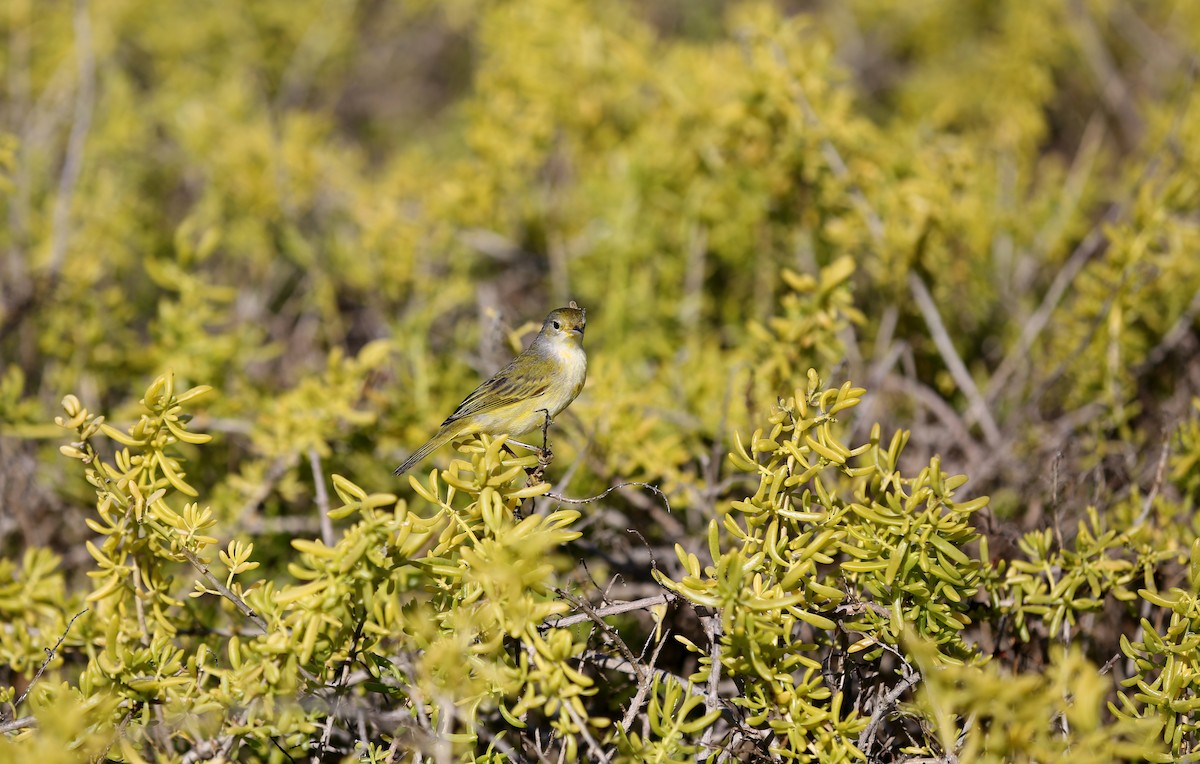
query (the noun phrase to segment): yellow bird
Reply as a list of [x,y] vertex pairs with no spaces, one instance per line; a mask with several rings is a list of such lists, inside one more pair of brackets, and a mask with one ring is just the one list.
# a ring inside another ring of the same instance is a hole
[[586,312],[573,301],[568,306],[552,311],[546,318],[538,335],[527,349],[506,366],[474,390],[441,425],[437,433],[394,471],[396,476],[402,475],[438,448],[454,439],[476,434],[519,436],[538,428],[548,419],[553,419],[576,398],[584,386],[586,375],[586,356],[582,344],[586,323]]

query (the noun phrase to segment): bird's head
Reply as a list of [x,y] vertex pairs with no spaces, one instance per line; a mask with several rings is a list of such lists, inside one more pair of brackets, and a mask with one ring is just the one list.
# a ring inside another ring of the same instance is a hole
[[571,301],[568,307],[560,308],[553,311],[546,318],[541,331],[542,336],[556,342],[563,341],[581,345],[586,326],[586,311],[578,307],[575,301]]

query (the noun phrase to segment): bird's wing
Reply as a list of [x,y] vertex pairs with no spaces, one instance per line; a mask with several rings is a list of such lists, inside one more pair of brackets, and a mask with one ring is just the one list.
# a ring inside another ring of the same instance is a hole
[[475,389],[442,424],[443,427],[448,424],[474,415],[488,412],[541,395],[549,388],[548,383],[522,384],[510,374],[515,364],[510,364]]

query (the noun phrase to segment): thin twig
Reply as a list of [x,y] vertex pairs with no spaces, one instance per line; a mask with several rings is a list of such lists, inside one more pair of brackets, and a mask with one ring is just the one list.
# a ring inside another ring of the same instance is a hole
[[210,572],[209,567],[202,562],[194,553],[185,548],[181,547],[180,552],[191,564],[220,595],[232,603],[246,616],[261,629],[264,634],[268,633],[268,628],[265,620],[259,615],[239,596],[226,587]]
[[[585,456],[594,444],[599,422],[595,422],[592,427],[585,443],[579,450],[579,457],[572,461],[556,484],[560,490],[565,490],[571,483],[578,472],[586,463]],[[552,500],[544,496],[536,498],[531,513],[540,514],[545,514],[545,509]]]
[[1066,291],[1086,264],[1102,250],[1107,241],[1102,229],[1102,224],[1115,219],[1115,207],[1077,246],[1065,264],[1057,273],[1038,308],[1025,324],[1015,347],[1007,354],[991,377],[984,398],[993,403],[998,395],[1006,389],[1008,380],[1017,369],[1028,365],[1028,351],[1046,326]]
[[329,498],[321,466],[320,456],[315,448],[308,449],[309,461],[314,481],[315,491],[315,501],[317,506],[323,544],[327,547],[333,547],[336,542],[332,521],[329,516],[330,506]]
[[435,700],[439,713],[438,727],[435,734],[434,743],[434,758],[437,764],[449,764],[453,759],[450,736],[453,732],[456,713],[454,702],[446,696],[440,696]]
[[1149,515],[1154,501],[1158,494],[1164,479],[1167,464],[1170,450],[1170,440],[1169,435],[1164,434],[1160,454],[1151,488],[1144,500],[1142,510],[1134,525],[1141,525]]
[[233,747],[237,740],[237,735],[229,734],[213,739],[200,741],[182,757],[182,764],[194,764],[215,759],[220,760],[228,760]]
[[669,635],[669,629],[658,642],[647,666],[649,676],[638,680],[638,689],[622,720],[622,729],[628,731],[634,720],[644,704],[652,683],[653,672],[660,653]]
[[603,762],[606,764],[611,761],[610,756],[603,750],[587,728],[585,721],[581,719],[568,700],[563,700],[561,704],[578,728],[594,758],[591,760],[595,762]]
[[1099,673],[1101,675],[1106,675],[1112,670],[1115,665],[1123,656],[1123,652],[1117,652],[1100,668]]
[[587,602],[578,598],[562,589],[555,587],[554,592],[585,613],[592,622],[596,624],[607,638],[618,650],[627,661],[635,668],[639,682],[646,678],[646,671],[632,651],[613,627],[603,620],[594,608]]
[[885,717],[892,709],[902,694],[918,683],[921,679],[920,673],[909,668],[909,673],[878,702],[866,726],[857,741],[857,748],[866,753]]
[[5,734],[17,731],[23,729],[37,726],[37,719],[33,716],[25,716],[9,722],[0,723],[0,734]]
[[[713,613],[702,618],[704,632],[710,643],[710,666],[705,697],[705,711],[709,713],[720,709],[719,702],[718,690],[721,674],[721,654],[720,650],[721,618]],[[703,747],[698,760],[707,760],[711,755],[714,749],[712,739],[715,732],[715,724],[708,724],[704,732],[701,741]]]
[[50,281],[55,281],[64,263],[67,244],[70,234],[70,210],[75,188],[82,168],[84,147],[92,119],[95,83],[95,61],[92,46],[92,39],[88,0],[75,0],[74,27],[78,58],[79,88],[77,92],[72,127],[69,135],[66,155],[60,176],[58,190],[53,213],[51,248],[48,267]]
[[669,501],[666,495],[658,486],[638,481],[628,481],[613,486],[598,495],[584,499],[574,499],[551,493],[545,494],[549,497],[564,503],[581,505],[595,502],[604,498],[618,489],[633,486],[644,488],[656,494],[663,500],[668,512],[672,511]]
[[1036,408],[1040,403],[1044,395],[1064,376],[1071,365],[1082,356],[1092,342],[1100,328],[1104,325],[1116,301],[1131,277],[1131,267],[1127,267],[1123,272],[1119,283],[1109,288],[1108,296],[1095,316],[1085,336],[1081,338],[1068,356],[1062,360],[1050,375],[1042,380],[1030,399],[1029,408]]
[[882,618],[889,619],[892,615],[892,611],[882,605],[868,600],[855,599],[844,601],[842,605],[837,606],[833,612],[836,617],[856,616],[871,612]]
[[[339,694],[335,699],[331,714],[326,716],[324,730],[319,744],[313,751],[312,764],[320,764],[322,753],[330,751],[329,744],[332,733],[334,720],[338,715],[343,696]],[[345,687],[352,662],[348,661],[343,665],[341,675],[333,687]]]
[[[634,677],[638,676],[637,669],[623,658],[593,650],[583,654],[585,658],[593,665],[599,668],[604,668],[619,671]],[[705,691],[691,683],[685,678],[662,669],[654,668],[648,670],[651,675],[665,681],[673,681],[677,683],[693,696],[705,698]],[[728,715],[728,709],[722,709],[723,715]]]
[[977,419],[981,425],[985,438],[990,446],[994,448],[1000,444],[1002,438],[999,430],[985,402],[965,365],[961,359],[943,322],[931,295],[923,280],[915,273],[909,273],[908,280],[910,290],[921,312],[933,340],[956,383],[970,401],[966,413],[968,420]]
[[118,738],[123,736],[128,725],[135,713],[141,709],[142,703],[138,701],[125,715],[119,725],[114,735],[109,741],[101,753],[93,760],[98,761],[108,761],[107,755]]
[[66,625],[63,632],[58,639],[53,648],[46,648],[47,656],[38,669],[30,683],[20,697],[18,697],[12,706],[16,710],[26,699],[43,674],[50,662],[52,662],[58,650],[65,640],[71,628],[76,620],[85,613],[89,611],[87,607],[73,615]]
[[552,623],[547,623],[543,625],[554,628],[564,628],[593,619],[597,617],[601,618],[670,603],[676,599],[675,595],[667,594],[661,594],[655,596],[647,597],[632,601],[614,604],[598,608],[594,608],[589,612],[579,613],[561,618]]
[[1064,538],[1061,526],[1061,503],[1059,494],[1060,470],[1063,458],[1063,453],[1061,449],[1056,451],[1052,460],[1052,480],[1051,509],[1055,536],[1059,549],[1065,549]]

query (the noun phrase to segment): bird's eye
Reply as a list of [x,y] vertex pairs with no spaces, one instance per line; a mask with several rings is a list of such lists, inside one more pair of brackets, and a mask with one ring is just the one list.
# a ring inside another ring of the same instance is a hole
[[561,323],[558,321],[554,321],[553,324],[554,329],[559,330],[561,330]]

